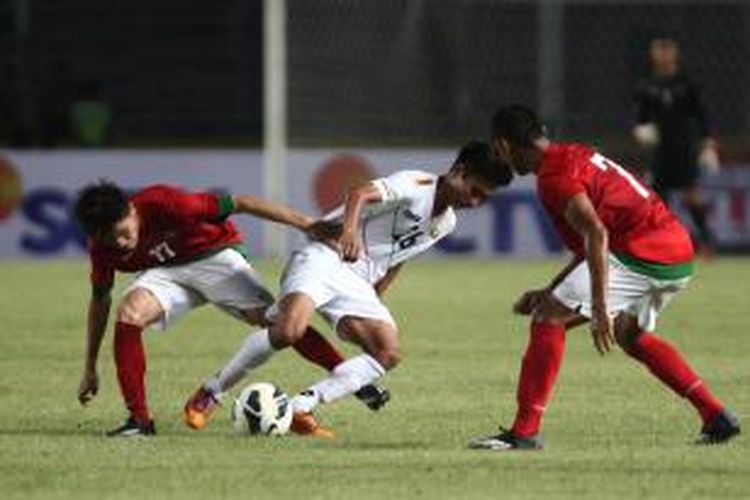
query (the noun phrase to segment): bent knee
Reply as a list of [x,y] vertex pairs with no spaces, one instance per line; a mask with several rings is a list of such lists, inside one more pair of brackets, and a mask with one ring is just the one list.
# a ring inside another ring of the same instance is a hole
[[565,326],[579,316],[577,313],[571,310],[558,300],[551,296],[546,298],[542,302],[534,311],[531,317],[532,323],[549,323],[558,326]]
[[150,325],[153,321],[149,316],[149,314],[133,304],[127,303],[123,303],[118,308],[116,316],[116,321],[144,328]]
[[624,314],[620,314],[615,320],[614,326],[615,340],[619,347],[623,349],[626,353],[631,354],[637,343],[642,331],[637,322],[637,318]]
[[116,314],[116,321],[134,325],[142,328],[146,328],[161,318],[164,314],[162,306],[153,294],[147,290],[143,289],[135,289],[127,294],[119,305]]
[[270,329],[270,336],[271,342],[276,348],[287,347],[294,344],[301,339],[305,332],[308,325],[302,323],[282,320],[272,325]]

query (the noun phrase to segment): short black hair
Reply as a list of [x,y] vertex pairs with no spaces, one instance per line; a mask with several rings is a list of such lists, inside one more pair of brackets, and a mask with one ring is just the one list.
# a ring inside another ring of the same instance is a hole
[[475,176],[490,184],[495,187],[508,185],[512,179],[512,171],[509,166],[496,157],[491,147],[488,143],[482,141],[472,140],[463,145],[459,152],[454,164],[455,165],[461,164],[468,175]]
[[523,105],[515,104],[500,107],[495,113],[492,119],[492,131],[494,139],[503,138],[515,145],[524,146],[531,146],[539,138],[546,137],[547,133],[545,125],[537,113],[530,108]]
[[118,186],[111,181],[101,180],[96,183],[87,185],[80,192],[75,207],[75,216],[83,232],[90,237],[102,236],[113,229],[115,225],[127,215],[129,210],[129,202],[127,194]]

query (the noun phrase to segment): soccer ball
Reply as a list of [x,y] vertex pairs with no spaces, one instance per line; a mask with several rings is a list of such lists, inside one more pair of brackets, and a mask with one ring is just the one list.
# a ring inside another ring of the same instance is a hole
[[232,417],[235,431],[240,434],[263,435],[283,435],[288,431],[292,418],[292,412],[288,397],[283,391],[273,384],[265,383],[254,383],[244,388],[239,394],[234,403],[232,410]]

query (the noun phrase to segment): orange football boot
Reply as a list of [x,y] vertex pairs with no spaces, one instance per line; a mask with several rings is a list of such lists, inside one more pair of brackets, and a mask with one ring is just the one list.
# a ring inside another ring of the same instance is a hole
[[218,400],[212,393],[201,386],[196,391],[188,400],[184,407],[184,422],[191,428],[197,430],[203,429],[207,424],[213,413],[220,405]]
[[295,433],[304,436],[314,437],[326,439],[332,439],[336,437],[332,430],[321,427],[311,412],[300,412],[293,414],[292,422],[290,426],[290,430]]

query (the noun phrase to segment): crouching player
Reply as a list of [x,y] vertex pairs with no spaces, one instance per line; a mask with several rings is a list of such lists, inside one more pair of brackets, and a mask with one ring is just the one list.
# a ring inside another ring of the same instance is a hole
[[517,313],[531,315],[530,340],[522,364],[517,391],[518,410],[512,428],[497,435],[474,440],[470,447],[503,450],[542,448],[539,432],[543,415],[562,361],[567,330],[588,321],[596,350],[604,354],[615,342],[633,359],[645,366],[656,378],[694,406],[703,421],[698,443],[723,443],[741,432],[739,421],[712,393],[675,347],[653,333],[658,313],[676,294],[687,286],[693,270],[693,249],[688,232],[658,197],[618,164],[583,144],[555,144],[548,141],[541,119],[530,109],[518,105],[501,108],[493,118],[494,146],[499,156],[519,175],[536,174],[538,195],[561,237],[573,254],[573,259],[544,289],[526,292],[514,306]]
[[296,343],[306,330],[316,311],[332,324],[340,337],[359,346],[364,352],[337,366],[330,375],[293,398],[292,432],[320,437],[333,437],[332,431],[319,426],[312,412],[320,403],[327,404],[352,394],[364,386],[375,382],[398,364],[401,358],[398,329],[392,316],[378,296],[391,282],[404,262],[426,251],[453,230],[456,222],[455,209],[474,208],[486,200],[497,186],[507,184],[510,179],[509,170],[498,167],[488,144],[472,142],[463,147],[449,171],[440,176],[420,171],[401,171],[351,191],[345,204],[326,218],[330,223],[340,225],[339,235],[330,242],[311,242],[290,255],[283,275],[279,299],[269,312],[274,321],[270,328],[251,334],[232,360],[204,385],[208,389],[225,392],[250,370],[266,362],[274,353]]
[[[219,196],[209,193],[191,193],[174,187],[159,185],[149,187],[129,196],[115,184],[104,182],[88,186],[81,192],[76,205],[76,215],[81,227],[88,237],[93,293],[89,306],[87,342],[84,372],[78,388],[78,400],[85,405],[98,393],[99,382],[96,365],[110,310],[115,271],[140,272],[126,290],[116,313],[114,347],[118,381],[129,416],[123,425],[107,434],[111,436],[147,436],[156,433],[147,405],[145,387],[146,360],[141,338],[142,330],[150,326],[165,329],[194,308],[210,303],[238,318],[254,325],[263,325],[266,310],[274,299],[245,258],[240,234],[228,218],[233,213],[243,213],[286,224],[307,232],[315,232],[314,220],[285,206],[250,196]],[[344,360],[342,356],[318,333],[309,328],[300,338],[296,347],[303,356],[331,371]],[[389,395],[380,388],[368,387],[362,393],[371,407],[378,407]],[[198,396],[196,404],[210,405],[214,403]],[[202,421],[188,419],[188,425],[200,428]]]

